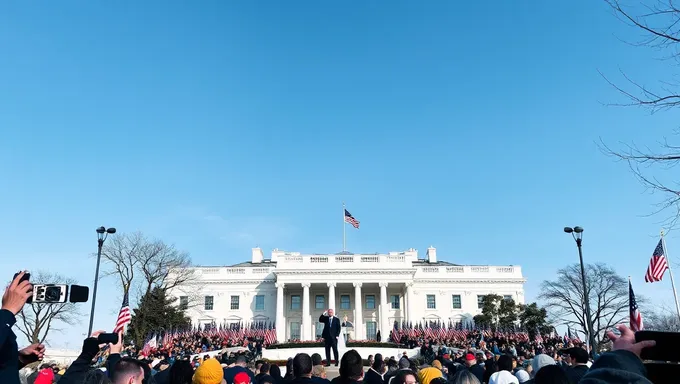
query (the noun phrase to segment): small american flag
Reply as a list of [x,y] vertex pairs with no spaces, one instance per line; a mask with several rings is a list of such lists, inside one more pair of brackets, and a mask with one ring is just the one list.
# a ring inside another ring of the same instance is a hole
[[344,212],[345,212],[344,217],[345,215],[345,222],[350,223],[354,228],[358,229],[360,225],[360,222],[353,217],[349,211],[345,209]]
[[645,275],[645,282],[654,282],[661,281],[665,272],[668,268],[668,266],[664,250],[663,237],[659,242],[654,251],[651,259],[650,264]]
[[121,308],[113,332],[116,333],[123,331],[127,325],[131,322],[131,314],[130,310],[129,305],[128,293],[126,292],[124,296]]
[[643,324],[642,315],[639,310],[635,297],[631,282],[629,280],[629,296],[630,318],[630,328],[635,332],[639,331],[643,329]]

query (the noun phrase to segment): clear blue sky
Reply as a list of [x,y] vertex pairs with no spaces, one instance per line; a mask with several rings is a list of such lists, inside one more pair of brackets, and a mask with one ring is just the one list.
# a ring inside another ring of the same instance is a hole
[[[0,253],[6,280],[19,268],[52,270],[75,278],[81,283],[92,284],[97,225],[114,226],[126,232],[139,230],[188,250],[197,264],[229,264],[249,259],[252,246],[308,252],[337,252],[342,247],[341,202],[363,223],[360,231],[348,231],[348,248],[356,253],[437,247],[440,258],[454,263],[523,265],[528,300],[536,298],[541,281],[578,257],[573,241],[561,231],[565,225],[585,226],[585,259],[613,264],[622,275],[632,275],[637,292],[670,305],[670,282],[644,286],[643,277],[663,217],[646,217],[657,197],[647,195],[624,166],[601,154],[595,143],[600,137],[615,146],[620,140],[651,144],[675,127],[673,112],[651,115],[645,110],[607,107],[601,103],[621,100],[598,74],[598,69],[620,81],[619,68],[648,85],[668,72],[668,63],[655,61],[657,53],[620,42],[640,35],[617,20],[602,1],[538,2],[433,2],[203,1],[199,3],[153,1],[4,3],[0,8]],[[113,280],[103,281],[95,328],[111,328],[121,301]],[[88,324],[85,316],[79,328],[53,337],[53,345],[78,347]],[[670,236],[667,247],[680,253],[680,240]]]

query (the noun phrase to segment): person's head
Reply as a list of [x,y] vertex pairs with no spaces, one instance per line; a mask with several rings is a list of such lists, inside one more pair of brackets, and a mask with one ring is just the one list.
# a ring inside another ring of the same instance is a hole
[[287,362],[286,363],[286,376],[294,376],[293,369],[293,358],[288,358]]
[[298,353],[293,360],[293,373],[296,378],[303,377],[307,377],[307,378],[311,377],[312,371],[312,359],[308,354],[304,353]]
[[478,378],[472,373],[466,369],[462,369],[457,372],[453,377],[451,381],[452,384],[481,384]]
[[208,359],[199,365],[199,366],[194,373],[192,381],[193,384],[219,384],[223,383],[223,370],[219,362],[215,359]]
[[398,364],[398,368],[401,369],[409,369],[410,367],[410,362],[408,358],[404,357],[403,357],[399,360]]
[[312,372],[312,376],[315,377],[324,378],[324,380],[327,376],[326,370],[324,366],[322,365],[314,365]]
[[447,380],[443,377],[437,377],[439,378],[435,378],[430,381],[430,384],[447,384]]
[[334,316],[334,310],[331,308],[329,308],[327,312],[329,317],[330,315],[331,317]]
[[316,353],[315,353],[311,355],[311,357],[313,366],[322,365],[323,360],[320,354]]
[[401,370],[398,374],[394,376],[393,382],[396,384],[418,384],[417,377],[416,379],[416,374],[411,370]]
[[570,382],[564,370],[560,367],[556,365],[547,365],[538,370],[539,371],[535,374],[534,381],[535,384],[569,384]]
[[529,373],[526,371],[522,369],[519,369],[515,374],[515,375],[518,380],[520,384],[524,383],[530,380],[531,379]]
[[374,360],[374,359],[373,355],[368,355],[368,358],[367,359],[369,363],[369,365],[372,365]]
[[442,373],[439,369],[432,367],[426,367],[428,368],[421,369],[418,373],[418,377],[420,384],[430,384],[433,379],[437,378],[442,377]]
[[110,380],[106,373],[99,369],[91,369],[84,375],[82,383],[85,384],[111,384]]
[[272,377],[274,378],[275,382],[279,382],[282,377],[280,367],[277,365],[272,365],[269,372]]
[[170,368],[170,377],[169,384],[188,384],[192,382],[192,378],[194,373],[191,365],[189,361],[183,360],[177,360]]
[[342,357],[340,363],[339,373],[340,377],[346,379],[357,380],[363,377],[363,363],[362,359],[360,355],[356,350],[353,349],[346,352]]
[[588,353],[585,349],[578,347],[573,347],[566,350],[565,351],[566,356],[568,357],[567,362],[569,365],[586,364],[588,363],[589,357]]
[[470,353],[467,353],[465,357],[466,364],[469,368],[477,363],[477,361],[474,355]]
[[543,354],[539,354],[534,357],[531,364],[532,371],[531,374],[535,377],[540,369],[544,368],[543,367],[555,365],[554,359],[547,355]]
[[441,370],[443,368],[442,364],[439,360],[435,359],[432,363],[432,367],[436,368]]
[[496,361],[498,371],[512,371],[513,367],[512,360],[511,356],[505,355],[503,355],[498,358],[497,363]]
[[111,380],[113,384],[142,384],[144,377],[144,365],[141,361],[129,358],[122,358],[115,365],[111,374]]
[[247,366],[247,360],[245,356],[243,355],[239,355],[236,360],[235,364],[240,366],[245,367]]
[[269,374],[269,373],[271,366],[269,363],[264,362],[260,365],[259,369],[259,373],[264,374]]
[[384,367],[384,360],[381,354],[376,354],[373,362],[372,367],[376,372],[382,373],[382,371]]

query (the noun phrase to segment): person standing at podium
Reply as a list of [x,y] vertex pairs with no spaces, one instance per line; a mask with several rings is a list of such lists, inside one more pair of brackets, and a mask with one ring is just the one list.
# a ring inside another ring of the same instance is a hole
[[324,340],[324,344],[326,357],[326,366],[330,366],[331,358],[330,352],[332,348],[335,361],[335,366],[338,366],[339,361],[338,348],[338,341],[341,331],[341,324],[339,319],[335,317],[333,309],[327,309],[319,318],[319,322],[325,324],[322,332],[322,336]]

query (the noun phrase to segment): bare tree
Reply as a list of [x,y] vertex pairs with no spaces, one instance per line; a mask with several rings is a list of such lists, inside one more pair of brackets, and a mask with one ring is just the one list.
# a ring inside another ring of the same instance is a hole
[[[613,326],[626,319],[628,312],[628,288],[627,281],[616,273],[612,268],[604,264],[596,264],[594,265],[586,265],[586,288],[590,303],[595,340],[598,346],[605,341],[605,331],[610,330]],[[556,321],[553,323],[562,323],[587,335],[587,322],[585,310],[583,287],[579,264],[573,264],[559,270],[556,279],[552,281],[543,281],[541,288],[542,292],[539,298],[545,302],[545,306]]]
[[680,332],[680,321],[676,312],[665,307],[661,307],[656,310],[649,310],[645,312],[644,327],[649,330],[668,332]]
[[191,261],[187,252],[177,250],[174,245],[169,245],[160,240],[154,240],[150,242],[146,242],[137,254],[138,265],[145,280],[144,294],[148,294],[155,287],[159,287],[167,291],[193,280],[194,276],[193,269],[191,269]]
[[[674,226],[680,218],[680,185],[672,172],[664,173],[676,166],[680,160],[680,147],[665,137],[652,148],[646,146],[642,148],[633,144],[626,145],[620,150],[614,150],[603,143],[601,147],[605,153],[626,162],[638,180],[651,192],[659,192],[663,196],[657,204],[657,209],[654,213],[668,210],[672,211],[667,224]],[[642,33],[640,41],[630,42],[631,45],[648,47],[662,53],[663,59],[670,60],[672,65],[680,63],[680,44],[680,9],[675,6],[673,0],[658,0],[642,1],[638,10],[622,6],[619,0],[605,0],[619,19],[626,24]],[[605,80],[623,96],[626,101],[611,105],[624,106],[635,106],[647,108],[652,112],[671,109],[680,106],[680,84],[676,81],[660,81],[657,87],[648,87],[632,79],[622,71],[623,85],[615,83],[601,73]]]
[[[30,343],[44,343],[51,332],[58,332],[62,330],[57,325],[64,324],[72,326],[78,323],[82,315],[74,303],[62,303],[48,304],[42,303],[26,304],[18,314],[17,327],[22,334],[26,336]],[[34,284],[65,284],[70,285],[75,283],[74,279],[67,278],[59,274],[42,271],[31,274],[31,282]]]
[[145,237],[139,231],[131,234],[117,234],[109,238],[102,250],[102,257],[108,268],[104,271],[103,276],[116,276],[119,280],[124,294],[128,293],[132,286],[135,278],[135,273],[138,267],[139,260],[138,255],[141,249],[145,247],[146,241]]

